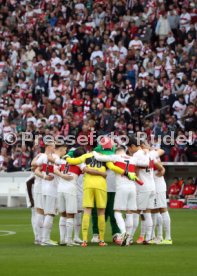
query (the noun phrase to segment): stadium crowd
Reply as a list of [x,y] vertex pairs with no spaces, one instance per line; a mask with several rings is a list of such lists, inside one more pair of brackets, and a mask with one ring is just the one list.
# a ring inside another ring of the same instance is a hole
[[[158,142],[158,135],[164,136],[175,130],[175,137],[183,133],[187,138],[191,130],[194,142],[185,146],[160,144],[165,151],[164,161],[196,161],[197,88],[196,49],[196,30],[197,26],[196,1],[140,0],[77,0],[73,1],[57,0],[32,1],[28,0],[0,0],[0,137],[0,171],[27,170],[30,166],[31,159],[43,148],[42,138],[38,147],[30,142],[25,145],[21,146],[21,133],[25,131],[35,134],[70,135],[77,137],[82,134],[87,136],[94,129],[98,135],[107,134],[114,131],[116,135],[130,134],[143,130],[148,136],[155,135],[155,146]],[[6,135],[13,132],[18,136],[18,142],[12,146],[5,144]],[[92,149],[89,145],[85,149]]]

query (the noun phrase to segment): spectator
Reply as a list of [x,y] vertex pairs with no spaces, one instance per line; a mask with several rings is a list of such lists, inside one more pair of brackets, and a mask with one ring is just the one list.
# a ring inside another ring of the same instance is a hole
[[192,177],[188,177],[187,182],[183,185],[180,195],[181,197],[186,199],[187,200],[189,198],[193,197],[197,189],[196,184],[195,186],[194,179]]
[[[57,135],[59,133],[65,135],[72,134],[77,138],[84,125],[100,134],[115,131],[119,134],[130,134],[139,131],[144,131],[149,135],[157,134],[156,142],[159,134],[169,134],[174,130],[176,138],[179,133],[184,134],[188,140],[190,130],[193,132],[193,144],[188,143],[185,147],[180,148],[175,145],[171,146],[161,145],[165,150],[165,160],[176,161],[177,157],[176,150],[181,151],[177,159],[192,161],[196,160],[196,109],[197,105],[196,98],[197,93],[196,84],[197,77],[196,66],[196,23],[195,6],[189,1],[185,1],[181,7],[177,3],[170,4],[168,0],[165,5],[159,1],[99,1],[77,0],[74,4],[70,1],[29,1],[13,1],[5,0],[1,6],[0,11],[3,16],[0,20],[0,127],[1,140],[0,150],[6,147],[8,160],[7,165],[8,170],[15,170],[26,169],[26,165],[21,166],[21,157],[17,146],[7,146],[3,139],[6,133],[14,132],[20,142],[22,131],[29,131],[33,133]],[[40,150],[27,143],[26,147],[30,159]],[[39,146],[43,146],[41,138]],[[165,111],[160,110],[161,106]]]
[[178,199],[179,197],[180,191],[181,193],[181,188],[178,177],[175,177],[173,183],[171,184],[170,185],[168,189],[168,195],[169,199]]
[[156,34],[157,35],[158,35],[160,39],[165,39],[171,30],[168,18],[167,19],[167,14],[164,12],[163,14],[162,12],[157,23],[155,32]]

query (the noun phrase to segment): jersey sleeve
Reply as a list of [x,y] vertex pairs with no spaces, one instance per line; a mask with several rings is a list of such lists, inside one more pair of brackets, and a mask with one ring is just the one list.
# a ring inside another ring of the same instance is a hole
[[55,164],[58,165],[66,164],[67,162],[65,160],[58,158],[60,159],[56,158],[58,159],[55,159]]
[[42,164],[47,163],[48,160],[47,156],[40,155],[36,162],[37,167],[38,166],[41,166]]
[[85,154],[79,157],[74,158],[68,157],[66,159],[67,162],[72,165],[77,165],[83,163],[85,163],[86,159],[93,156],[93,153],[89,153]]
[[86,166],[86,164],[84,163],[80,163],[82,164],[77,165],[81,170],[82,172],[83,170]]
[[141,157],[133,157],[133,160],[136,166],[143,167],[148,167],[149,165],[149,160],[150,162],[148,155],[144,154],[144,155],[139,156]]
[[94,150],[93,154],[96,160],[102,162],[114,162],[118,161],[115,159],[117,159],[117,155],[111,154],[113,155],[109,155],[99,154],[95,151]]
[[111,162],[107,162],[106,164],[107,168],[113,171],[118,174],[124,174],[124,170],[119,167],[115,165]]

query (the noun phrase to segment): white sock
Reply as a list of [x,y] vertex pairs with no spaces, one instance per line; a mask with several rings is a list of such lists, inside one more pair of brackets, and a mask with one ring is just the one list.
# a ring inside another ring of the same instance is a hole
[[68,243],[72,242],[72,238],[74,223],[74,218],[67,218],[66,222],[67,234],[67,241]]
[[81,229],[82,217],[82,212],[79,213],[75,214],[74,221],[74,239],[80,239],[80,236],[79,238]]
[[133,222],[133,214],[126,214],[125,224],[126,228],[126,232],[129,236],[130,235],[132,234]]
[[42,214],[36,213],[35,221],[37,234],[38,236],[38,241],[42,241],[43,235],[43,229],[44,219],[44,215]]
[[145,220],[142,220],[141,218],[141,229],[140,236],[143,237],[145,236],[146,229],[146,225]]
[[60,243],[65,243],[66,233],[66,217],[60,216],[59,223],[60,240]]
[[116,212],[115,210],[114,215],[114,216],[116,220],[116,222],[121,232],[121,233],[125,233],[126,231],[125,221],[124,220],[121,212]]
[[151,218],[151,213],[144,213],[145,220],[146,230],[146,241],[152,240],[151,239],[153,225],[152,216]]
[[46,243],[50,241],[50,236],[53,224],[53,216],[47,215],[46,215],[44,219],[43,230],[43,242]]
[[158,213],[157,218],[157,238],[161,240],[163,240],[163,221],[162,217],[160,213]]
[[36,225],[36,212],[34,208],[31,208],[31,222],[34,235],[35,240],[39,241],[39,236]]
[[133,238],[133,236],[134,236],[136,231],[138,227],[139,221],[139,214],[138,213],[134,213],[133,216],[133,225],[131,237]]
[[171,240],[171,222],[170,217],[168,211],[165,212],[161,214],[163,221],[165,235],[165,239],[167,240]]
[[157,223],[157,217],[158,213],[152,213],[151,215],[153,224],[151,238],[152,239],[156,238],[155,237],[155,231]]

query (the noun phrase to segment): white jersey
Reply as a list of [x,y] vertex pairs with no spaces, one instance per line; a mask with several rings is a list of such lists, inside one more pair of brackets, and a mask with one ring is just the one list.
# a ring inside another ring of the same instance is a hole
[[[156,170],[155,169],[153,174],[155,183],[156,193],[165,192],[166,192],[166,184],[165,180],[163,176],[158,176],[156,175],[158,171]],[[150,150],[150,155],[155,159],[158,161],[160,161],[160,158],[157,151],[153,150],[151,152]]]
[[145,168],[144,166],[139,165],[141,166],[138,167],[144,167],[139,169],[139,173],[138,175],[139,179],[143,181],[144,183],[144,185],[137,185],[137,191],[140,192],[148,192],[155,191],[155,184],[153,174],[153,165],[155,161],[157,160],[150,156],[150,153],[146,153],[141,149],[139,150],[133,154],[133,157],[137,159],[138,160],[142,160],[146,154],[146,157],[148,154],[149,162],[149,166]]
[[107,185],[107,191],[110,192],[115,192],[116,190],[116,186],[115,182],[116,184],[115,178],[116,180],[116,176],[114,172],[110,170],[107,170],[107,179],[106,177]]
[[84,167],[84,164],[74,165],[70,165],[64,160],[60,159],[56,161],[56,164],[60,165],[65,165],[65,173],[67,173],[72,176],[73,176],[73,179],[71,180],[66,180],[60,177],[58,179],[59,184],[58,187],[58,193],[65,193],[73,195],[77,195],[77,180],[80,174]]
[[35,175],[34,184],[34,194],[38,194],[42,193],[42,179],[39,177]]
[[[49,180],[42,179],[42,195],[52,196],[53,197],[57,197],[57,194],[58,180],[57,176],[52,173],[49,172],[50,176],[52,174],[54,177],[55,178],[51,181],[47,181]],[[40,166],[45,164],[55,166],[52,163],[48,162],[48,158],[46,154],[43,154],[37,159],[36,164],[38,166]],[[57,155],[53,154],[52,153],[53,158],[60,158]]]
[[[41,194],[42,192],[42,178],[39,177],[34,174],[35,178],[34,179],[34,194]],[[42,155],[44,154],[42,153],[41,152],[38,156],[38,158]]]
[[83,182],[84,174],[82,174],[78,177],[77,182],[77,196],[81,198],[83,197]]
[[[113,164],[121,168],[125,171],[131,172],[135,172],[135,166],[139,166],[148,167],[149,163],[149,155],[142,151],[143,153],[143,157],[141,154],[140,158],[132,156],[133,157],[126,155],[117,155],[115,154],[107,156],[105,155],[98,155],[98,154],[94,152],[94,156],[98,161],[105,162],[109,161],[115,163]],[[134,185],[136,183],[134,182],[123,176],[119,174],[115,174],[116,176],[115,181],[116,185],[116,189],[118,189],[122,187],[123,185],[127,185],[131,186],[132,181]]]

